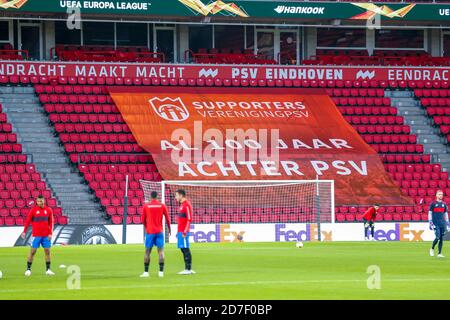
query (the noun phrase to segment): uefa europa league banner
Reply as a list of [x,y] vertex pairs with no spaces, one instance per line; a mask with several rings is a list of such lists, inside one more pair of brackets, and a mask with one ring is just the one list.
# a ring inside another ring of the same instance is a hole
[[375,203],[412,205],[412,201],[404,196],[386,171],[378,155],[345,120],[332,101],[323,90],[303,89],[164,87],[139,88],[135,87],[109,87],[110,93],[122,115],[140,146],[151,153],[164,180],[312,180],[318,178],[322,180],[335,180],[336,204],[352,204],[367,205]]

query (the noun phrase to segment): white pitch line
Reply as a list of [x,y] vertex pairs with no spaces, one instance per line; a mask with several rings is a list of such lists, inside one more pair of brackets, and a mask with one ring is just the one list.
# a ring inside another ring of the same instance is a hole
[[[40,292],[44,291],[48,292],[59,291],[70,291],[93,290],[127,289],[164,288],[191,287],[203,287],[226,286],[256,285],[268,285],[291,284],[325,283],[348,283],[367,282],[366,278],[363,280],[354,279],[356,280],[344,279],[340,280],[336,279],[322,280],[297,280],[275,281],[254,281],[224,282],[220,282],[200,284],[164,284],[142,285],[120,286],[107,286],[87,287],[83,287],[78,290],[70,290],[66,288],[45,288],[0,290],[0,294],[4,293],[27,292]],[[383,283],[390,282],[411,282],[450,281],[450,278],[436,279],[425,279],[422,278],[418,279],[390,279],[382,280]]]

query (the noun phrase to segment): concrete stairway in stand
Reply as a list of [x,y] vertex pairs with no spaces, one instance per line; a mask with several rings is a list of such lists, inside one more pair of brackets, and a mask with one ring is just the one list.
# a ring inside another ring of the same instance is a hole
[[404,117],[406,124],[411,127],[411,133],[417,135],[418,144],[419,143],[424,145],[424,152],[432,155],[432,160],[441,164],[444,170],[448,172],[450,169],[450,149],[446,144],[446,140],[440,134],[439,128],[433,126],[432,121],[427,115],[425,110],[421,107],[420,102],[414,98],[414,93],[411,91],[404,90],[400,91],[385,91],[385,97],[391,97],[392,105],[398,109],[398,114]]
[[95,195],[91,194],[89,187],[85,184],[77,169],[70,165],[68,158],[60,144],[59,138],[55,135],[53,128],[49,125],[49,121],[32,87],[0,87],[0,102],[3,106],[3,111],[8,115],[8,120],[13,126],[13,130],[17,134],[18,142],[22,144],[24,153],[31,155],[32,161],[42,175],[63,210],[64,214],[68,216],[70,224],[88,224],[105,223],[101,206],[96,200]]

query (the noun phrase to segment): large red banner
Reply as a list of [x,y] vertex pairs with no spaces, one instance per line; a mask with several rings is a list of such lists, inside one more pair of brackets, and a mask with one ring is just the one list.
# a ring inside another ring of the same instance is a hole
[[378,202],[385,204],[412,204],[411,200],[403,195],[386,171],[376,152],[364,142],[354,129],[346,122],[330,98],[320,90],[289,89],[281,90],[272,90],[257,88],[208,88],[154,87],[146,88],[110,87],[110,93],[121,113],[141,147],[151,153],[163,178],[167,180],[312,180],[318,178],[324,180],[335,180],[336,203],[366,205]]
[[185,79],[213,79],[282,80],[346,80],[411,81],[450,81],[450,69],[446,67],[378,67],[363,66],[357,67],[331,66],[292,66],[272,65],[268,66],[248,65],[218,65],[176,64],[104,63],[62,62],[37,62],[15,61],[0,61],[0,77],[13,75],[24,76],[71,77],[93,77],[136,78]]

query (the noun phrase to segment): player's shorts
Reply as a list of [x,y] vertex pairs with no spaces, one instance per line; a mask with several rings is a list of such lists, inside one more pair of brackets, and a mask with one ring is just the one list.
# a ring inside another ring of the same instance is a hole
[[446,226],[435,226],[435,234],[436,238],[440,238],[441,236],[444,237],[446,233],[446,228],[447,230]]
[[181,249],[182,248],[190,248],[189,238],[188,234],[186,237],[183,237],[183,233],[182,232],[178,232],[177,235],[178,244],[177,247]]
[[45,237],[34,237],[31,246],[33,249],[37,249],[41,246],[46,249],[49,249],[51,246],[51,242],[48,238],[47,236]]
[[148,249],[153,248],[151,247],[155,246],[158,248],[163,248],[164,246],[164,233],[162,232],[155,234],[146,234],[145,243],[145,247]]
[[366,227],[373,227],[374,225],[374,221],[370,220],[369,221],[363,218],[365,228]]

